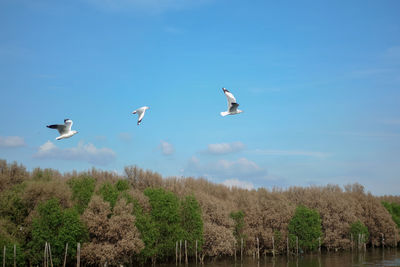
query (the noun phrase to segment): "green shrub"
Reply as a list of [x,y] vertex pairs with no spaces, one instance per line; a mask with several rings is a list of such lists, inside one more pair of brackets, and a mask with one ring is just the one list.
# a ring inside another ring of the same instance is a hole
[[322,237],[321,223],[321,219],[319,213],[315,210],[310,209],[304,206],[297,206],[295,213],[288,225],[289,235],[290,241],[293,248],[296,241],[296,236],[298,237],[299,247],[300,248],[306,251],[312,251],[318,247],[318,238]]

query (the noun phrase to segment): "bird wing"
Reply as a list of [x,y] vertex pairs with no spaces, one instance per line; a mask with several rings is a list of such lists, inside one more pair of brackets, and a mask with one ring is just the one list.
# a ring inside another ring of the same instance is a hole
[[234,96],[231,92],[224,88],[223,89],[225,96],[226,94],[228,105],[228,110],[230,110],[232,106],[232,103],[236,103],[236,100]]
[[136,112],[138,115],[138,120],[137,124],[139,125],[141,122],[145,114],[145,109],[141,109],[143,108],[136,110]]
[[65,128],[66,126],[66,131],[69,131],[67,132],[71,131],[71,126],[72,128],[73,121],[69,119],[65,119],[64,122]]
[[231,105],[229,109],[229,112],[233,112],[232,113],[236,112],[239,105],[238,103],[231,103]]
[[46,127],[53,129],[57,129],[60,135],[62,135],[67,132],[67,127],[64,125],[60,125],[56,124],[54,125],[49,125]]

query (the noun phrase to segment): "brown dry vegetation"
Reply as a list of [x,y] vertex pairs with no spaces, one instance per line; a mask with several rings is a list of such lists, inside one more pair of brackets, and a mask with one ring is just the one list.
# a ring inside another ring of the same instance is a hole
[[[127,203],[120,193],[114,209],[100,196],[99,187],[106,182],[114,184],[121,178],[130,182],[126,194],[146,212],[152,210],[148,198],[142,193],[147,187],[162,188],[173,193],[180,199],[193,194],[200,205],[202,212],[204,241],[202,247],[202,257],[213,257],[233,254],[235,250],[234,221],[230,216],[231,212],[243,211],[244,215],[243,235],[245,242],[245,254],[253,254],[256,250],[256,237],[260,240],[260,253],[272,253],[272,240],[274,236],[276,253],[286,252],[286,239],[288,235],[288,225],[298,205],[302,205],[315,210],[321,215],[323,233],[322,246],[329,250],[349,249],[351,245],[350,232],[350,225],[359,220],[367,227],[370,234],[367,246],[382,246],[381,235],[384,233],[386,246],[395,246],[395,240],[400,240],[398,230],[389,213],[382,205],[382,201],[400,203],[400,196],[390,196],[376,197],[365,191],[362,185],[356,184],[346,186],[342,188],[336,185],[304,187],[292,187],[286,190],[269,190],[262,188],[252,191],[236,188],[230,188],[201,179],[187,178],[162,178],[159,174],[141,169],[135,166],[126,167],[124,176],[119,176],[114,173],[94,169],[80,173],[74,172],[63,174],[53,170],[36,169],[31,172],[26,171],[25,167],[16,163],[8,164],[5,160],[0,160],[0,214],[2,218],[0,222],[0,235],[8,240],[17,238],[21,244],[30,238],[29,227],[38,205],[52,198],[58,198],[63,209],[75,206],[70,188],[67,183],[69,179],[85,176],[95,178],[96,188],[88,206],[81,217],[89,232],[89,239],[82,247],[82,257],[87,264],[102,264],[106,262],[121,263],[131,262],[144,246],[140,233],[136,227],[132,204]],[[13,214],[21,211],[13,210],[16,202],[24,208],[21,214]],[[25,226],[24,231],[17,233],[17,226]]]

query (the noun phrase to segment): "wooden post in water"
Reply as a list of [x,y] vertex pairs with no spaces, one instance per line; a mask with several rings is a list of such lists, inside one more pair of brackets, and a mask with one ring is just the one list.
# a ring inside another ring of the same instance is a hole
[[319,253],[321,253],[321,238],[320,237],[318,238],[319,244]]
[[382,248],[386,247],[385,246],[384,234],[382,233],[381,232],[382,244]]
[[397,248],[397,239],[396,232],[396,228],[394,228],[394,247]]
[[259,243],[259,239],[257,236],[257,260],[261,259],[260,258],[260,252]]
[[358,249],[360,249],[361,235],[359,232],[358,237]]
[[176,241],[176,265],[178,265],[178,241]]
[[43,266],[46,267],[47,267],[47,242],[45,242],[44,257],[44,262]]
[[196,265],[197,263],[197,257],[198,245],[198,241],[196,238],[195,249],[195,255]]
[[50,259],[50,263],[51,267],[53,267],[52,256],[51,252],[51,248],[50,243],[48,243],[49,255]]
[[188,262],[187,247],[187,240],[185,240],[185,263],[187,266]]
[[14,244],[14,267],[16,267],[16,244]]
[[296,236],[296,253],[298,257],[298,250],[299,252],[298,243],[298,236]]
[[273,257],[275,257],[275,249],[274,240],[274,236],[272,236],[272,249]]
[[67,251],[68,251],[68,243],[66,243],[65,252],[64,258],[63,267],[66,267]]
[[237,253],[236,249],[237,251],[236,241],[235,239],[234,244],[234,259],[236,264],[237,257],[236,253]]
[[287,237],[287,256],[288,258],[290,253],[289,242],[289,237]]
[[241,238],[241,262],[243,259],[243,238]]
[[3,267],[5,267],[5,263],[6,253],[6,247],[4,244],[3,253]]
[[80,243],[77,243],[77,267],[80,267]]
[[180,244],[179,255],[179,264],[181,264],[182,250],[182,240],[180,240]]

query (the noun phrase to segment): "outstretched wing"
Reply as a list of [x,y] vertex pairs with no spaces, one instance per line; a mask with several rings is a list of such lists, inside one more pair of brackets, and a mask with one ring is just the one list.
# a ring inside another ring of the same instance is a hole
[[138,119],[137,125],[138,125],[140,124],[145,114],[145,109],[140,109],[138,111],[137,109]]
[[232,104],[236,103],[236,100],[233,94],[225,88],[222,88],[225,95],[226,95],[227,99],[228,110],[230,110],[232,108]]
[[66,131],[69,131],[67,132],[71,131],[72,124],[73,124],[72,120],[68,119],[65,119],[64,122],[65,128],[66,126]]
[[47,125],[47,127],[53,129],[57,129],[60,135],[62,135],[67,132],[67,127],[64,125]]

